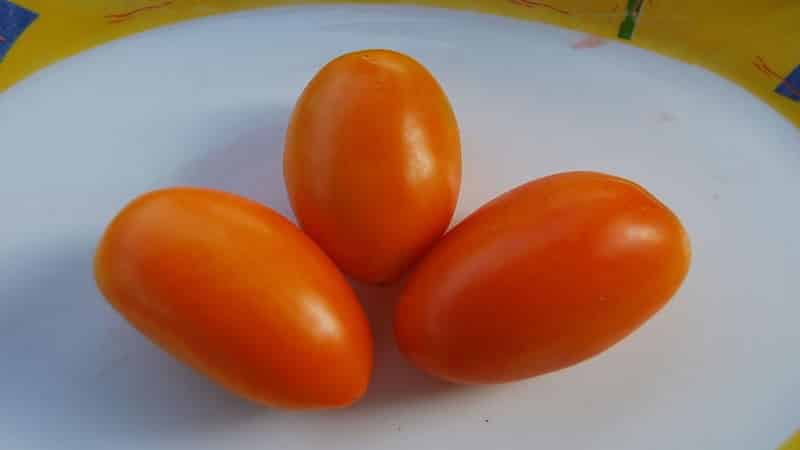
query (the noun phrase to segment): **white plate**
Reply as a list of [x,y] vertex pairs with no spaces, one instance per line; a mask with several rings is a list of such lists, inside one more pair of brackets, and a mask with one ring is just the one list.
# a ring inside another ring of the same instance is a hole
[[[572,48],[582,35],[546,26],[472,14],[411,8],[338,6],[255,11],[176,25],[106,45],[39,72],[0,96],[0,357],[0,447],[11,449],[255,449],[296,450],[481,449],[746,450],[775,448],[800,422],[800,274],[797,263],[800,252],[800,132],[740,88],[703,70],[620,44],[580,50]],[[353,409],[321,413],[279,413],[238,400],[172,360],[135,332],[102,301],[92,281],[91,260],[96,240],[109,219],[127,200],[148,189],[186,183],[221,188],[247,195],[289,214],[280,168],[282,134],[295,98],[319,66],[343,51],[385,46],[415,55],[432,70],[449,93],[464,131],[464,181],[457,219],[510,187],[549,173],[574,169],[601,170],[631,178],[650,188],[682,217],[693,239],[695,259],[689,279],[677,297],[647,325],[607,353],[567,370],[519,383],[485,388],[450,388],[412,370],[394,350],[390,330],[391,290],[360,288],[377,336],[377,366],[368,396]]]

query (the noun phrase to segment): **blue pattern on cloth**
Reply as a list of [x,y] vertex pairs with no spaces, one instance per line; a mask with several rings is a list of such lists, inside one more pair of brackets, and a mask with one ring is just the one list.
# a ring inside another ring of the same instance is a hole
[[36,13],[13,3],[7,0],[0,0],[0,63],[14,43],[39,15]]
[[795,101],[800,101],[800,66],[798,66],[774,92],[787,97]]

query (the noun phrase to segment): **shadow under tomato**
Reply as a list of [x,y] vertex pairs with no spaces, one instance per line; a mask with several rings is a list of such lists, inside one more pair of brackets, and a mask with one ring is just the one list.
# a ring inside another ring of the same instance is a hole
[[413,367],[398,350],[393,334],[393,311],[404,279],[390,285],[376,286],[353,281],[351,283],[369,318],[375,342],[375,355],[373,375],[367,394],[355,407],[357,411],[363,408],[388,407],[409,402],[430,401],[442,395],[454,394],[466,388],[461,386],[445,382],[432,377]]
[[36,255],[20,254],[18,269],[0,288],[0,354],[4,355],[0,375],[0,435],[18,442],[16,448],[48,448],[56,444],[60,448],[79,448],[76,444],[88,438],[94,443],[107,442],[110,449],[119,446],[132,448],[129,444],[186,433],[208,432],[236,423],[269,415],[270,411],[236,398],[162,352],[131,327],[105,303],[96,289],[92,277],[93,242],[81,242],[74,245],[51,249]]

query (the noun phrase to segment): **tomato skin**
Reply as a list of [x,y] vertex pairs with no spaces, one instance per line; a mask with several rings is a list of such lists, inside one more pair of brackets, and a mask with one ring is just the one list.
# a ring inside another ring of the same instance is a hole
[[419,368],[450,381],[469,384],[510,382],[546,373],[578,363],[609,348],[639,327],[671,298],[687,275],[691,256],[688,237],[677,217],[653,196],[631,181],[598,173],[576,172],[559,174],[529,182],[484,205],[447,234],[411,274],[396,308],[394,327],[399,348]]
[[100,242],[95,259],[95,276],[99,289],[113,307],[145,335],[168,352],[243,397],[275,408],[310,409],[347,406],[360,398],[366,390],[372,367],[372,339],[367,320],[349,285],[330,259],[292,223],[268,208],[232,194],[195,188],[175,188],[150,192],[129,203],[110,224]]
[[457,201],[461,180],[461,157],[459,132],[455,116],[444,92],[426,68],[408,56],[388,50],[367,50],[344,55],[328,63],[310,82],[298,100],[287,131],[284,155],[284,176],[292,207],[302,227],[334,260],[344,272],[363,281],[379,283],[395,280],[427,251],[449,226]]

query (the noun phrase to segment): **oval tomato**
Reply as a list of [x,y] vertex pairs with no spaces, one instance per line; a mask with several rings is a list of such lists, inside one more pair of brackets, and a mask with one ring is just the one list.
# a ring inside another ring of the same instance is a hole
[[461,161],[459,133],[455,117],[445,94],[430,73],[416,61],[402,54],[384,50],[369,50],[344,55],[327,64],[306,87],[295,108],[287,132],[284,157],[285,180],[292,207],[302,227],[336,262],[349,275],[367,282],[386,282],[397,278],[415,261],[426,252],[448,227],[457,201],[461,178]]
[[366,390],[372,367],[372,341],[367,320],[348,283],[327,256],[295,226],[274,211],[238,196],[203,189],[178,188],[152,192],[133,201],[111,222],[100,243],[95,262],[95,275],[100,290],[113,306],[140,331],[171,354],[240,395],[270,406],[301,409],[345,406],[359,399]]
[[533,181],[509,192],[488,203],[453,229],[420,263],[410,277],[397,306],[394,326],[397,342],[402,352],[421,369],[448,380],[465,383],[492,383],[513,381],[571,366],[610,347],[636,329],[665,304],[676,291],[688,272],[691,253],[687,236],[677,217],[647,191],[630,181],[598,173],[579,172],[556,175]]

